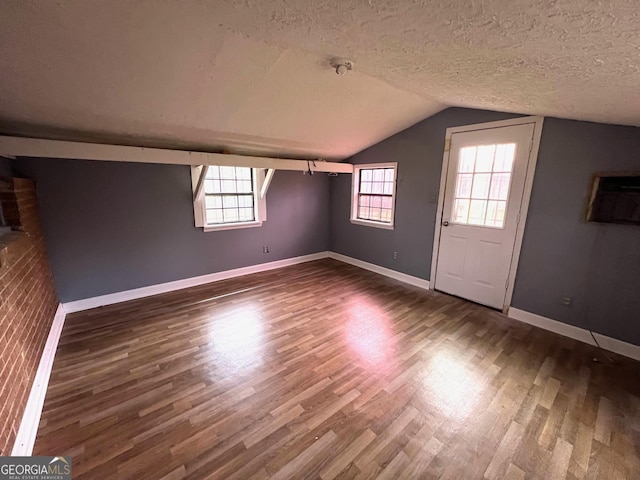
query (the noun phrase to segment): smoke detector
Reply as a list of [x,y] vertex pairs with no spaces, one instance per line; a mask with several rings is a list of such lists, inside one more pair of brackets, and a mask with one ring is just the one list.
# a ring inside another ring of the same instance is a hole
[[344,75],[353,69],[353,62],[347,59],[341,58],[335,58],[330,61],[330,65],[335,69],[336,74],[340,75]]

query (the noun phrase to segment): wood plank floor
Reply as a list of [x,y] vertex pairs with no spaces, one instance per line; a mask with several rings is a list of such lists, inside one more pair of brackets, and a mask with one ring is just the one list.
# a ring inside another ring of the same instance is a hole
[[321,260],[68,316],[54,363],[34,455],[72,455],[74,478],[231,479],[353,478],[542,479],[631,479],[640,477],[640,364],[614,355],[618,365],[612,365],[593,347],[507,319],[499,313],[447,295],[420,290],[333,260]]

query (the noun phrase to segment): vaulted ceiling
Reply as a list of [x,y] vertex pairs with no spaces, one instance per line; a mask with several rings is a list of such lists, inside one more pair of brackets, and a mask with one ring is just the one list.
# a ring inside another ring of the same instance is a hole
[[[0,132],[27,136],[205,150],[227,149],[232,151],[331,158],[346,157],[451,105],[640,126],[640,9],[636,0],[605,1],[577,0],[441,0],[345,1],[340,0],[260,1],[63,0],[55,1],[4,0],[0,5]],[[328,63],[335,56],[352,59],[355,69],[339,77]]]

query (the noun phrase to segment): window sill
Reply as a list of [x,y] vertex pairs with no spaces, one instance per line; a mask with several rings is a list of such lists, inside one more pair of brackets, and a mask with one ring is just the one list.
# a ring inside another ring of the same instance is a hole
[[371,221],[362,220],[360,219],[350,219],[351,223],[354,224],[365,226],[373,227],[388,230],[394,230],[394,226],[393,224],[389,224]]
[[202,228],[204,232],[208,232],[237,229],[258,227],[262,226],[263,222],[259,221],[254,222],[232,223],[225,224],[215,225],[206,225]]

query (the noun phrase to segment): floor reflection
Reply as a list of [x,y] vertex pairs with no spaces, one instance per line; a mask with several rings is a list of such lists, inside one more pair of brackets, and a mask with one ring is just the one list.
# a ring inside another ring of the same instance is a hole
[[263,364],[265,335],[263,319],[258,308],[252,305],[245,304],[215,314],[209,326],[210,349],[209,353],[217,371],[225,376],[239,371],[257,367]]
[[458,359],[455,353],[443,350],[437,352],[427,363],[422,382],[423,392],[429,404],[433,405],[442,413],[452,420],[462,420],[470,414],[477,402],[480,395],[485,387],[482,377],[466,367],[463,361]]
[[392,343],[393,331],[391,327],[391,322],[385,312],[369,300],[357,297],[351,301],[349,306],[346,327],[346,337],[349,348],[362,363],[368,367],[376,367],[376,371],[384,374],[392,370],[395,364],[393,355],[394,351]]

